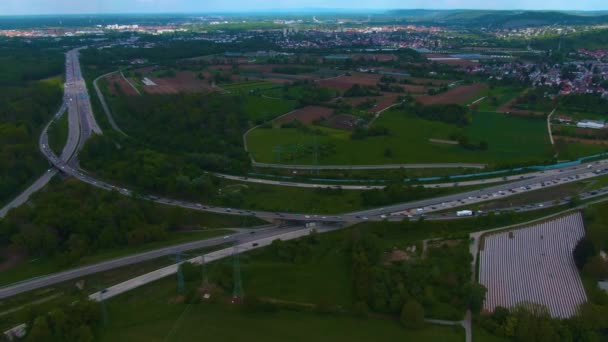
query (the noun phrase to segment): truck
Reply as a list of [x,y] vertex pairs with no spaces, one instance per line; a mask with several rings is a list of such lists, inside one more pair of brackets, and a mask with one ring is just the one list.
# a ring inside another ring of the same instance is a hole
[[457,213],[456,213],[458,217],[462,217],[473,216],[473,211],[469,210],[460,210],[462,211],[457,211]]

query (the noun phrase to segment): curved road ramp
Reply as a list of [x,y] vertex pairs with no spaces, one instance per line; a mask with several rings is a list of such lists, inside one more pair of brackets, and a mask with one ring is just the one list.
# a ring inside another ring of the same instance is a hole
[[568,318],[577,314],[578,306],[587,300],[585,292],[572,255],[574,249],[577,243],[585,234],[582,214],[577,213],[522,229],[496,233],[485,237],[480,255],[479,280],[488,290],[484,306],[485,311],[491,312],[498,306],[510,308],[527,303],[535,303],[545,306],[553,318]]

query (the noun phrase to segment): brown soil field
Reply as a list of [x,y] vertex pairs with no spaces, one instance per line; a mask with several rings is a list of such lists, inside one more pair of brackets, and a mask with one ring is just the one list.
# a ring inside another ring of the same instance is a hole
[[303,108],[295,110],[288,114],[279,118],[277,121],[283,123],[290,122],[294,120],[300,121],[305,124],[310,124],[317,120],[324,118],[328,118],[333,115],[334,109],[325,107],[315,106],[308,106]]
[[516,102],[518,98],[514,98],[500,106],[496,111],[496,112],[503,113],[508,113],[512,115],[523,116],[541,116],[546,114],[544,113],[535,111],[520,109],[512,107]]
[[135,69],[134,68],[133,72],[144,74],[146,74],[152,72],[158,68],[155,66],[148,66],[150,67],[146,67]]
[[329,125],[329,126],[336,129],[349,130],[353,130],[356,126],[356,124],[358,120],[358,118],[354,116],[346,114],[342,114],[331,117],[328,121]]
[[457,87],[440,94],[431,96],[432,95],[425,95],[415,96],[416,100],[420,102],[425,105],[434,104],[463,104],[471,100],[474,100],[478,93],[487,87],[486,85],[480,83],[476,83],[476,84],[460,86]]
[[455,82],[452,80],[443,80],[428,78],[408,77],[404,78],[418,85],[425,85],[430,84],[434,86],[439,86]]
[[157,84],[156,86],[145,86],[144,88],[147,93],[154,94],[172,94],[182,92],[206,92],[214,90],[207,80],[211,77],[208,73],[204,73],[206,80],[200,80],[195,73],[182,71],[183,72],[178,72],[174,78],[157,78],[149,77],[153,82]]
[[105,77],[109,90],[112,95],[117,95],[117,87],[125,94],[129,96],[134,96],[139,95],[122,77],[119,73],[116,73]]
[[384,110],[389,107],[395,104],[395,103],[400,95],[390,94],[384,94],[386,95],[380,98],[379,98],[377,103],[375,107],[369,110],[371,112],[378,112]]
[[608,145],[608,141],[606,140],[601,140],[587,139],[570,137],[555,135],[554,133],[554,137],[556,140],[560,140],[568,142],[578,142],[587,144],[602,145]]
[[397,56],[396,56],[392,54],[357,54],[352,56],[353,59],[358,60],[375,60],[381,62],[392,61],[397,60]]
[[[396,101],[399,96],[404,94],[390,93],[384,93],[383,96],[369,97],[350,97],[352,98],[343,97],[339,99],[343,101],[354,107],[368,100],[376,100],[376,105],[366,111],[371,113],[375,113],[383,110],[393,105]],[[337,99],[331,101],[331,103],[337,102]]]
[[321,80],[318,82],[320,86],[325,87],[332,88],[340,90],[346,90],[350,88],[355,84],[363,85],[368,86],[375,86],[379,81],[382,75],[375,74],[353,73],[352,76],[341,76],[334,78],[323,80]]

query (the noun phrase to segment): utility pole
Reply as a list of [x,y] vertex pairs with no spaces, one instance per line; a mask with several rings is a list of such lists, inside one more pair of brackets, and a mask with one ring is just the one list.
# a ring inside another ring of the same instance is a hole
[[208,287],[209,282],[207,274],[206,266],[205,255],[203,254],[201,254],[201,268],[202,280],[201,285],[203,288],[204,289]]
[[277,145],[273,150],[273,151],[275,155],[275,161],[280,164],[281,162],[281,157],[282,149],[281,145]]
[[319,170],[318,166],[319,160],[319,151],[318,144],[317,135],[316,131],[314,137],[313,156],[313,162],[314,168],[316,171],[317,177],[319,174]]
[[108,324],[108,315],[106,306],[104,298],[104,292],[105,288],[101,287],[98,283],[99,299],[99,301],[101,305],[101,309],[102,325],[105,326]]
[[184,292],[184,281],[183,274],[181,266],[181,252],[177,252],[176,255],[176,261],[178,268],[177,274],[177,278],[178,294],[183,294]]
[[243,291],[241,275],[238,247],[235,244],[233,251],[233,272],[234,283],[233,296],[232,303],[237,303],[241,301],[243,297]]

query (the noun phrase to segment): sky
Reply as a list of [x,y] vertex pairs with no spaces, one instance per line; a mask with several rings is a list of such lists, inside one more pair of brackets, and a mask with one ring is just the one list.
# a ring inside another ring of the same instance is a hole
[[417,9],[421,8],[434,9],[520,9],[543,10],[608,10],[608,0],[498,0],[436,0],[432,1],[424,0],[347,0],[0,0],[0,15],[33,14],[84,14],[107,13],[143,13],[152,12],[156,13],[219,12],[239,12],[255,10],[281,10],[315,8],[348,9]]

